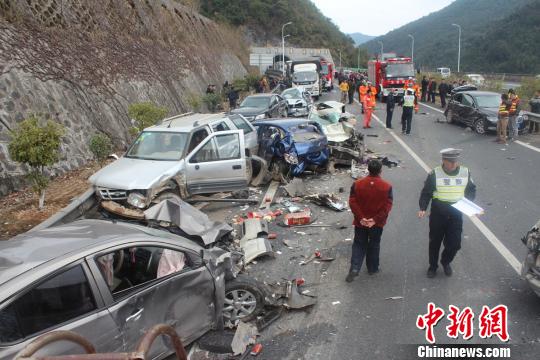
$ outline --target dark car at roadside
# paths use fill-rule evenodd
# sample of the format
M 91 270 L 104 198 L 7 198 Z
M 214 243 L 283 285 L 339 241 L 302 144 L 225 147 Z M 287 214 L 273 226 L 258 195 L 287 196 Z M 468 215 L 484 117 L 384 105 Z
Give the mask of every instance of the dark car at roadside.
M 288 103 L 284 98 L 277 94 L 270 93 L 268 94 L 258 94 L 249 96 L 244 99 L 238 108 L 231 111 L 232 114 L 239 114 L 244 116 L 249 121 L 262 120 L 260 119 L 270 118 L 287 117 L 288 113 Z
M 501 95 L 495 92 L 481 91 L 476 91 L 464 91 L 453 93 L 444 113 L 448 123 L 458 123 L 469 127 L 479 134 L 485 134 L 489 130 L 496 130 L 498 117 L 498 110 L 501 100 Z M 518 118 L 518 127 L 521 132 L 525 125 L 520 116 Z

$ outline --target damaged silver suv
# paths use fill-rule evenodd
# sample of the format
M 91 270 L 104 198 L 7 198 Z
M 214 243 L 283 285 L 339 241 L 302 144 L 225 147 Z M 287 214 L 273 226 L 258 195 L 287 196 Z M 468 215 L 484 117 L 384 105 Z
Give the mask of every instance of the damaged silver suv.
M 246 188 L 252 176 L 250 156 L 257 152 L 257 141 L 255 128 L 240 115 L 208 114 L 187 114 L 166 119 L 159 125 L 150 127 L 141 132 L 124 156 L 105 167 L 90 177 L 89 181 L 94 186 L 97 197 L 101 200 L 115 203 L 114 207 L 130 208 L 136 210 L 146 209 L 150 204 L 166 199 L 174 199 L 185 198 L 197 194 L 242 190 Z
M 540 297 L 540 219 L 532 228 L 522 240 L 528 249 L 528 253 L 522 265 L 522 276 L 528 283 L 534 292 Z

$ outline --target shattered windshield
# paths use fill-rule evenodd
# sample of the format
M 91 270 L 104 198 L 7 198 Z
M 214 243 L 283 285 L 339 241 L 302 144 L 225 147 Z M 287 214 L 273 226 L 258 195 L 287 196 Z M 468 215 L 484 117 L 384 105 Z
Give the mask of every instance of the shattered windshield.
M 387 77 L 413 77 L 415 76 L 414 67 L 412 63 L 400 64 L 393 64 L 389 63 L 386 67 L 386 71 Z
M 269 103 L 270 97 L 259 97 L 251 96 L 249 97 L 248 97 L 242 102 L 240 107 L 249 107 L 260 108 L 264 108 L 268 107 Z
M 475 96 L 475 97 L 478 107 L 485 108 L 496 108 L 499 106 L 500 102 L 500 96 L 498 95 L 485 95 L 481 96 Z
M 313 111 L 309 116 L 309 120 L 315 121 L 324 126 L 325 125 L 333 124 L 338 123 L 338 122 L 340 118 L 340 113 L 336 112 L 328 112 L 324 114 L 322 114 L 316 111 Z
M 145 131 L 140 134 L 131 147 L 125 157 L 130 158 L 149 160 L 160 160 L 171 161 L 180 160 L 184 151 L 188 137 L 188 133 L 165 132 L 149 131 Z
M 300 91 L 297 89 L 290 89 L 283 92 L 282 95 L 285 99 L 301 99 L 302 97 Z
M 293 82 L 313 82 L 317 80 L 317 76 L 316 72 L 295 72 L 293 75 Z

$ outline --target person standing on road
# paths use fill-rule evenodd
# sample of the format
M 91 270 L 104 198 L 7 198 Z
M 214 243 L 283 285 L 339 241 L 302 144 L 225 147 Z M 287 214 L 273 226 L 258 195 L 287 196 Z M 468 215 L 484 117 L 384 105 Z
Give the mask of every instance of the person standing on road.
M 401 100 L 400 104 L 402 107 L 402 116 L 401 120 L 402 126 L 402 134 L 410 135 L 412 123 L 413 113 L 415 102 L 414 89 L 407 89 L 405 94 Z
M 236 108 L 237 101 L 239 97 L 238 93 L 235 89 L 231 87 L 228 93 L 229 107 L 230 110 L 232 110 Z
M 347 99 L 349 87 L 347 81 L 343 80 L 342 80 L 339 87 L 341 92 L 341 101 L 344 105 L 345 104 L 347 103 Z
M 376 102 L 373 96 L 372 97 L 371 89 L 368 89 L 367 92 L 366 96 L 364 98 L 364 124 L 363 128 L 365 129 L 367 128 L 371 128 L 370 124 L 373 111 L 374 111 L 376 104 Z
M 428 91 L 429 89 L 429 101 L 432 101 L 430 102 L 435 103 L 435 96 L 437 89 L 437 82 L 434 80 L 436 79 L 431 79 L 430 85 Z
M 531 113 L 539 114 L 539 118 L 540 116 L 540 90 L 536 90 L 535 95 L 529 102 L 530 108 Z M 534 132 L 539 133 L 540 123 L 533 121 L 529 118 L 529 133 L 533 133 Z M 537 122 L 540 119 L 536 118 Z
M 501 94 L 501 103 L 499 107 L 498 113 L 497 130 L 497 138 L 495 141 L 498 143 L 506 144 L 507 130 L 509 118 L 509 114 L 511 103 L 509 99 L 507 94 Z
M 361 179 L 356 180 L 352 185 L 349 199 L 349 203 L 354 219 L 353 225 L 355 233 L 352 247 L 351 264 L 349 272 L 346 278 L 346 282 L 352 282 L 359 273 L 361 268 L 364 257 L 366 257 L 366 265 L 369 275 L 376 274 L 379 270 L 379 263 L 380 243 L 384 225 L 385 225 L 393 204 L 393 200 L 392 185 L 381 178 L 382 164 L 379 160 L 373 159 L 368 162 L 369 175 Z
M 461 246 L 461 240 L 463 220 L 461 212 L 451 205 L 464 198 L 474 200 L 476 193 L 476 187 L 467 168 L 459 165 L 458 161 L 461 151 L 460 149 L 449 148 L 441 150 L 442 160 L 442 165 L 432 170 L 425 181 L 419 200 L 419 209 L 418 218 L 424 218 L 429 204 L 431 200 L 431 213 L 429 217 L 429 267 L 427 271 L 427 278 L 434 278 L 438 267 L 440 247 L 444 243 L 444 249 L 441 256 L 441 262 L 446 276 L 452 276 L 451 263 Z
M 394 91 L 390 91 L 387 97 L 386 102 L 387 117 L 386 118 L 386 128 L 392 129 L 392 119 L 395 106 L 395 100 Z
M 367 93 L 368 87 L 364 81 L 361 86 L 359 88 L 359 97 L 360 103 L 362 107 L 361 112 L 363 115 L 365 112 L 364 106 L 365 98 L 365 97 Z
M 427 76 L 423 76 L 421 83 L 421 101 L 424 102 L 426 101 L 426 96 L 428 89 L 429 82 L 426 77 Z
M 508 91 L 509 99 L 511 102 L 511 106 L 509 110 L 509 137 L 510 141 L 514 141 L 518 137 L 519 133 L 517 122 L 517 116 L 520 110 L 520 100 L 518 96 L 512 88 Z
M 446 84 L 444 79 L 442 79 L 440 84 L 438 88 L 441 102 L 441 107 L 444 109 L 446 106 L 446 97 L 448 93 L 448 85 Z
M 348 90 L 348 104 L 352 104 L 354 99 L 355 91 L 355 83 L 354 79 L 350 79 L 348 82 L 349 89 Z

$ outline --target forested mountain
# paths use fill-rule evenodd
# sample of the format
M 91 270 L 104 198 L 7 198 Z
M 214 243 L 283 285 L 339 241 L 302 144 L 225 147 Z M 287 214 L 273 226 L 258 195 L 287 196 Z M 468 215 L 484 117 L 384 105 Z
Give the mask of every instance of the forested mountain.
M 353 40 L 350 36 L 344 34 L 339 29 L 330 19 L 324 16 L 310 0 L 200 0 L 201 13 L 220 22 L 226 22 L 234 26 L 246 26 L 252 36 L 253 40 L 260 45 L 276 45 L 281 43 L 281 30 L 282 24 L 291 21 L 291 25 L 287 26 L 286 33 L 292 35 L 287 38 L 287 43 L 302 47 L 322 47 L 331 49 L 334 61 L 338 63 L 340 49 L 342 53 L 342 65 L 356 66 L 358 53 Z M 364 51 L 361 55 L 361 62 L 366 63 L 367 55 Z
M 376 37 L 374 36 L 367 35 L 360 33 L 352 33 L 348 34 L 354 41 L 357 46 L 363 44 L 372 39 Z
M 411 34 L 415 37 L 415 61 L 418 66 L 432 68 L 447 66 L 456 72 L 458 45 L 458 30 L 452 23 L 460 24 L 462 28 L 461 61 L 461 71 L 474 72 L 540 73 L 540 67 L 540 0 L 457 0 L 447 7 L 401 27 L 364 44 L 370 54 L 378 52 L 380 48 L 378 41 L 383 42 L 385 52 L 394 52 L 405 55 L 411 55 L 411 39 L 406 35 Z

